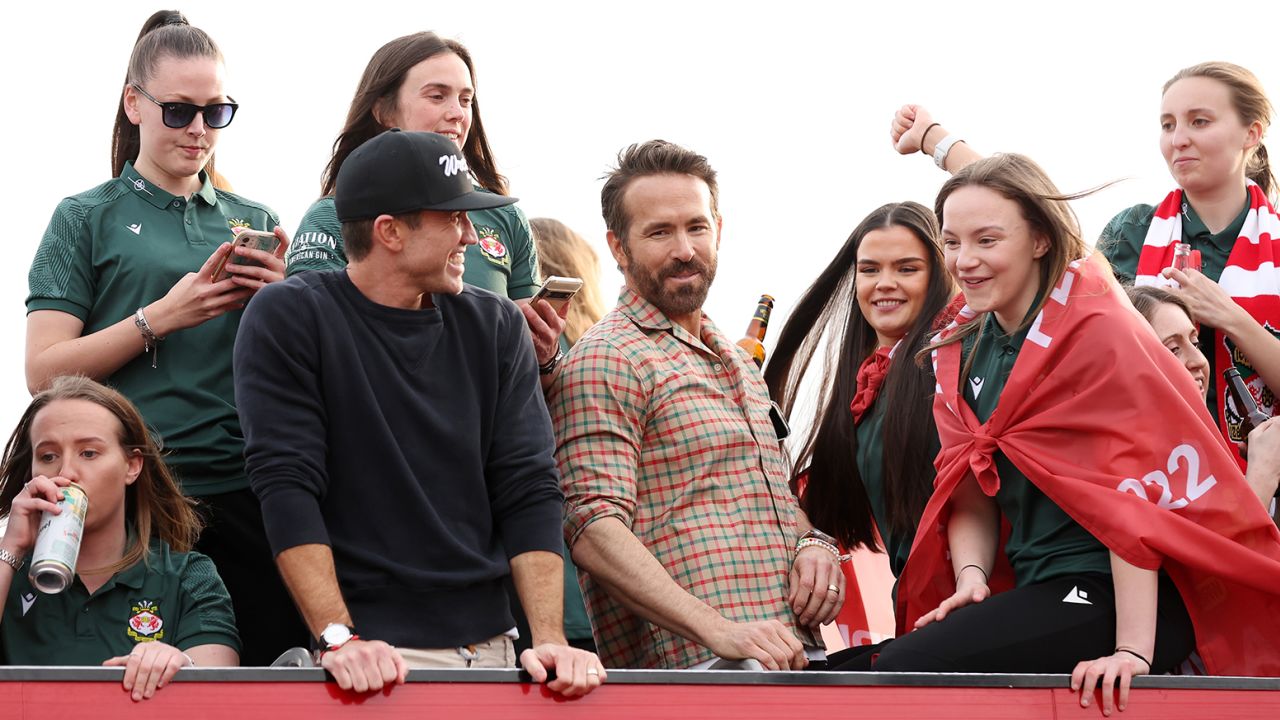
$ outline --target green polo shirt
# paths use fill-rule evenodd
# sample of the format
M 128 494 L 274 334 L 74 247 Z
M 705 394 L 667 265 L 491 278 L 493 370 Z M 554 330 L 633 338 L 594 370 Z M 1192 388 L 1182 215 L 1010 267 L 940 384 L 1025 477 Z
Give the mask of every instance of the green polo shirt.
M 463 282 L 515 300 L 531 297 L 541 285 L 536 250 L 527 218 L 514 204 L 498 208 L 469 212 L 480 243 L 466 248 Z M 319 199 L 309 208 L 292 240 L 286 259 L 288 276 L 308 270 L 340 270 L 348 264 L 333 196 Z
M 64 592 L 50 595 L 34 590 L 28 576 L 30 556 L 9 589 L 0 626 L 0 663 L 8 665 L 99 665 L 109 658 L 129 654 L 137 642 L 162 641 L 181 650 L 208 644 L 224 645 L 239 650 L 240 645 L 230 599 L 211 559 L 197 552 L 174 553 L 161 541 L 152 541 L 150 558 L 118 573 L 91 595 L 78 577 Z
M 268 207 L 215 188 L 203 173 L 203 185 L 190 199 L 174 196 L 139 175 L 129 163 L 119 177 L 60 202 L 37 249 L 29 274 L 28 312 L 54 309 L 82 320 L 84 336 L 131 317 L 137 309 L 161 298 L 188 273 L 197 271 L 220 244 L 232 240 L 232 226 L 271 230 L 279 224 L 277 215 Z M 131 399 L 163 443 L 167 460 L 189 496 L 206 496 L 249 487 L 243 464 L 243 438 L 235 406 L 231 364 L 232 348 L 242 311 L 232 311 L 192 328 L 175 332 L 161 342 L 156 356 L 144 352 L 104 380 Z
M 993 455 L 1001 483 L 995 499 L 1011 526 L 1011 534 L 1005 547 L 1006 554 L 1013 568 L 1018 587 L 1039 583 L 1061 576 L 1083 573 L 1111 573 L 1108 549 L 1048 498 L 1001 451 Z M 986 423 L 997 407 L 1001 393 L 1013 368 L 1027 333 L 1027 328 L 1011 335 L 1004 333 L 993 314 L 989 314 L 978 336 L 971 335 L 964 340 L 965 354 L 974 353 L 969 375 L 964 384 L 964 397 L 980 422 Z
M 881 402 L 878 397 L 876 402 L 868 409 L 856 427 L 857 445 L 856 459 L 858 470 L 872 513 L 886 550 L 893 575 L 898 578 L 906 562 L 914 537 L 914 531 L 905 535 L 892 533 L 889 523 L 884 484 L 883 436 L 887 402 Z M 934 454 L 939 449 L 935 445 Z
M 1154 216 L 1154 206 L 1141 204 L 1123 211 L 1114 217 L 1104 229 L 1097 245 L 1112 264 L 1117 275 L 1125 284 L 1132 284 L 1145 238 Z M 1212 233 L 1184 198 L 1182 217 L 1182 240 L 1202 253 L 1202 271 L 1210 280 L 1219 281 L 1235 243 L 1239 237 L 1249 209 L 1247 200 L 1238 216 L 1221 233 Z M 1216 424 L 1218 417 L 1217 384 L 1221 375 L 1216 366 L 1215 348 L 1218 342 L 1218 332 L 1214 329 L 1201 325 L 1199 339 L 1200 349 L 1209 362 L 1207 406 Z

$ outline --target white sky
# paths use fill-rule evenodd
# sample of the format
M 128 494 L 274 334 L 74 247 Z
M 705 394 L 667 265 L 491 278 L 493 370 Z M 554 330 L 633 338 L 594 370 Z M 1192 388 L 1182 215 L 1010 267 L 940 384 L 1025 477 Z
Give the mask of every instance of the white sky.
M 475 56 L 484 120 L 500 164 L 527 215 L 560 218 L 591 239 L 603 257 L 606 297 L 613 298 L 621 281 L 608 258 L 598 200 L 601 174 L 625 144 L 661 136 L 704 153 L 720 173 L 724 231 L 718 276 L 706 309 L 734 337 L 744 330 L 761 292 L 778 297 L 774 335 L 798 297 L 866 213 L 885 202 L 913 199 L 929 205 L 944 176 L 923 156 L 903 158 L 890 149 L 886 131 L 893 111 L 904 102 L 920 102 L 981 151 L 1017 150 L 1036 158 L 1065 191 L 1126 177 L 1134 179 L 1077 204 L 1087 237 L 1094 237 L 1113 212 L 1136 202 L 1156 202 L 1171 186 L 1156 144 L 1159 88 L 1174 70 L 1205 59 L 1227 59 L 1252 68 L 1280 101 L 1280 57 L 1273 42 L 1280 15 L 1273 3 L 1222 5 L 1199 2 L 942 3 L 698 2 L 377 2 L 312 4 L 226 1 L 178 6 L 221 45 L 228 62 L 227 91 L 242 107 L 218 146 L 219 168 L 242 194 L 275 207 L 290 234 L 318 191 L 319 177 L 363 67 L 376 47 L 397 36 L 426 28 L 462 40 Z M 108 179 L 110 129 L 128 57 L 142 21 L 160 6 L 154 1 L 74 2 L 18 3 L 0 11 L 6 30 L 0 56 L 9 101 L 1 121 L 10 144 L 0 188 L 11 251 L 0 270 L 0 327 L 11 349 L 0 355 L 0 428 L 6 435 L 27 401 L 23 372 L 26 272 L 56 202 Z

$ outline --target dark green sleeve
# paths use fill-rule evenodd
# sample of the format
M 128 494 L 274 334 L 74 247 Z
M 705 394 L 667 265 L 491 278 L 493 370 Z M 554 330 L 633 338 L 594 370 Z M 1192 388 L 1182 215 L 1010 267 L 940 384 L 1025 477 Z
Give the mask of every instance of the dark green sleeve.
M 1151 205 L 1137 205 L 1120 212 L 1107 224 L 1097 242 L 1096 246 L 1110 262 L 1117 277 L 1124 284 L 1132 284 L 1135 276 L 1139 257 L 1154 210 Z
M 91 256 L 92 239 L 89 235 L 87 217 L 89 208 L 75 198 L 67 198 L 58 205 L 41 240 L 29 271 L 29 294 L 27 300 L 28 312 L 40 310 L 59 310 L 86 322 L 93 308 L 96 291 Z
M 316 270 L 340 270 L 349 263 L 343 249 L 341 225 L 337 217 L 333 198 L 327 197 L 319 200 L 308 209 L 291 241 L 290 247 L 286 257 L 287 275 L 291 276 L 303 271 Z
M 502 216 L 508 225 L 506 237 L 511 239 L 512 264 L 507 294 L 510 299 L 517 300 L 531 297 L 542 283 L 537 253 L 530 226 L 526 214 L 515 205 L 502 209 Z
M 228 646 L 239 652 L 240 644 L 231 600 L 212 560 L 202 554 L 190 552 L 180 580 L 181 590 L 181 615 L 178 621 L 178 629 L 170 644 L 184 651 L 197 646 L 211 644 Z

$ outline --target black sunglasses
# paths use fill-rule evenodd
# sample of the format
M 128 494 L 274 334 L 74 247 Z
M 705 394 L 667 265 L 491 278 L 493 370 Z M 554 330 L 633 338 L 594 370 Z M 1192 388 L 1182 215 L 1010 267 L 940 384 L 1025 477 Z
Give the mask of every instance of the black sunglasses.
M 131 83 L 133 88 L 162 109 L 162 119 L 165 126 L 176 129 L 185 128 L 193 121 L 197 112 L 203 113 L 204 125 L 214 129 L 226 128 L 231 122 L 238 107 L 232 98 L 230 102 L 212 104 L 203 106 L 182 102 L 160 102 L 136 83 Z

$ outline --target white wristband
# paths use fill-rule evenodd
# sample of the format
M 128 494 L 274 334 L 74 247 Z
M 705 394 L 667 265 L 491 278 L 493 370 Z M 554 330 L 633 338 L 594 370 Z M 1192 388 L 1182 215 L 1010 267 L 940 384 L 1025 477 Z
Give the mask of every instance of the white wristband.
M 953 135 L 948 135 L 941 140 L 935 145 L 935 149 L 932 156 L 935 163 L 939 168 L 945 170 L 945 160 L 951 149 L 954 144 L 963 140 Z

